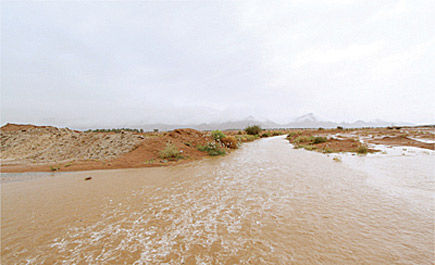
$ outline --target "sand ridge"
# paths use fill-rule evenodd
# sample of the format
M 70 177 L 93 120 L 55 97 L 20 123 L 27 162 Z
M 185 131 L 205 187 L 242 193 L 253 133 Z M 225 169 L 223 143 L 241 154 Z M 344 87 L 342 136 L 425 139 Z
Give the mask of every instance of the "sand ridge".
M 42 126 L 7 124 L 1 128 L 1 154 L 2 172 L 53 171 L 70 171 L 100 169 L 129 168 L 168 165 L 202 157 L 208 154 L 197 150 L 197 145 L 202 145 L 214 140 L 206 134 L 193 129 L 177 129 L 169 133 L 164 132 L 156 133 L 138 133 L 123 131 L 119 133 L 85 132 L 76 131 L 66 128 L 57 128 L 49 126 Z M 168 161 L 160 158 L 160 153 L 168 143 L 174 144 L 182 153 L 183 160 L 178 161 Z

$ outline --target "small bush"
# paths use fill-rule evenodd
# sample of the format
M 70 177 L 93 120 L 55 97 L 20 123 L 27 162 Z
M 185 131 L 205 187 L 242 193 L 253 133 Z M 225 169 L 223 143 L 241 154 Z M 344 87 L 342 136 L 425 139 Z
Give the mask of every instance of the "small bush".
M 357 152 L 359 154 L 367 154 L 368 152 L 368 148 L 364 145 L 362 145 L 358 147 Z
M 243 133 L 240 129 L 237 134 L 240 135 L 244 134 Z
M 298 136 L 293 142 L 297 144 L 300 143 L 306 142 L 310 142 L 311 141 L 311 137 L 307 136 Z
M 257 135 L 249 135 L 245 134 L 247 135 L 237 135 L 236 138 L 238 141 L 243 142 L 248 142 L 253 141 L 259 138 L 259 136 Z
M 59 169 L 59 167 L 56 167 L 50 166 L 50 170 L 53 171 L 58 171 Z
M 290 138 L 301 134 L 301 132 L 299 131 L 295 131 L 297 132 L 290 132 L 287 136 L 287 138 Z
M 343 127 L 341 126 L 337 126 L 338 131 L 339 130 L 343 130 Z
M 245 128 L 245 132 L 249 135 L 258 135 L 262 130 L 260 126 L 259 125 L 256 125 L 252 126 L 247 126 L 249 127 Z
M 211 156 L 225 155 L 226 153 L 224 149 L 220 147 L 215 143 L 209 143 L 203 146 L 201 145 L 197 146 L 197 149 L 201 151 L 206 152 Z
M 298 147 L 304 148 L 304 149 L 309 151 L 313 151 L 317 149 L 317 147 L 310 145 L 301 145 Z
M 328 148 L 325 148 L 321 151 L 324 153 L 333 153 L 334 151 L 332 149 Z
M 227 147 L 233 149 L 237 149 L 238 147 L 238 143 L 237 139 L 233 136 L 228 136 L 221 139 L 222 144 L 223 144 Z
M 264 132 L 266 133 L 262 133 L 260 137 L 262 138 L 266 138 L 271 136 L 272 135 L 268 132 Z
M 327 142 L 327 138 L 325 137 L 315 137 L 311 139 L 311 142 L 314 144 L 322 143 Z
M 274 131 L 272 134 L 272 136 L 279 136 L 283 134 L 282 132 L 278 131 Z
M 211 132 L 211 134 L 214 140 L 220 142 L 222 138 L 225 138 L 226 136 L 222 131 L 218 130 L 215 130 Z
M 340 156 L 336 156 L 332 159 L 336 162 L 341 162 L 342 161 Z
M 176 160 L 183 157 L 181 157 L 181 153 L 179 150 L 175 145 L 171 143 L 167 143 L 165 149 L 164 148 L 161 152 L 160 150 L 160 157 L 165 159 L 169 159 Z

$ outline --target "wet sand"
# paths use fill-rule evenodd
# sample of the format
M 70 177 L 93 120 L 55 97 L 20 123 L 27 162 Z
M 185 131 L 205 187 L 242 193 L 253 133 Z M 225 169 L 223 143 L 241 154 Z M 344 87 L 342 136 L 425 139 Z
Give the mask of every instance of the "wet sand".
M 171 264 L 434 264 L 434 188 L 433 153 L 391 156 L 367 156 L 362 160 L 357 157 L 347 157 L 339 164 L 324 154 L 293 149 L 283 137 L 274 137 L 247 144 L 226 157 L 210 158 L 184 165 L 169 167 L 78 172 L 28 181 L 2 184 L 2 250 L 2 264 L 157 264 L 166 262 Z M 89 176 L 93 178 L 89 181 L 83 180 Z

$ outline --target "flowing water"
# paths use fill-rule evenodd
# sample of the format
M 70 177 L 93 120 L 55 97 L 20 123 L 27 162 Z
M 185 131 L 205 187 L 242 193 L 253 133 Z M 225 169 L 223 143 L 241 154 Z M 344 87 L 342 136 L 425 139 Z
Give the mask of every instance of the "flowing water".
M 126 190 L 120 200 L 104 195 L 103 204 L 95 208 L 99 216 L 84 224 L 65 222 L 62 228 L 48 230 L 33 243 L 35 247 L 18 247 L 20 243 L 11 244 L 9 248 L 2 246 L 4 264 L 20 263 L 25 264 L 239 264 L 434 264 L 434 153 L 429 152 L 407 156 L 388 156 L 347 157 L 341 162 L 332 161 L 332 156 L 295 149 L 282 137 L 274 137 L 246 144 L 242 148 L 223 158 L 202 160 L 189 165 L 164 168 L 116 171 L 116 178 L 135 174 L 134 184 L 127 189 L 118 184 L 117 190 Z M 94 176 L 96 182 L 111 172 L 107 171 L 102 171 Z M 145 181 L 148 175 L 158 176 L 156 181 Z M 12 254 L 20 248 L 20 254 Z

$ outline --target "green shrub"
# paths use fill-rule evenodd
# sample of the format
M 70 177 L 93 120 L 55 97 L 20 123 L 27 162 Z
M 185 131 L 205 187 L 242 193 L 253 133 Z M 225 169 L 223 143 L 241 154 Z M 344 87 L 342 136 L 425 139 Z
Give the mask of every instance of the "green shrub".
M 246 141 L 253 141 L 259 138 L 258 135 L 246 135 L 245 137 Z
M 268 132 L 264 132 L 266 133 L 262 133 L 260 137 L 262 138 L 266 138 L 271 136 L 272 135 Z
M 299 131 L 294 131 L 296 132 L 292 132 L 288 133 L 287 138 L 290 138 L 301 134 L 301 132 Z
M 221 142 L 221 139 L 226 137 L 226 136 L 222 131 L 218 130 L 215 130 L 211 132 L 211 134 L 214 140 L 219 142 L 220 140 Z
M 304 148 L 304 149 L 309 151 L 313 151 L 317 149 L 317 147 L 310 145 L 301 145 L 298 147 Z
M 249 127 L 245 128 L 245 132 L 250 135 L 258 135 L 262 130 L 260 126 L 258 125 L 255 125 L 251 126 L 247 126 Z
M 368 152 L 368 148 L 364 145 L 362 145 L 358 147 L 357 152 L 359 154 L 367 154 Z
M 250 135 L 246 134 L 244 135 L 237 135 L 235 136 L 238 141 L 241 142 L 248 142 L 253 141 L 259 138 L 259 136 L 257 135 Z
M 171 143 L 167 143 L 165 148 L 161 151 L 160 152 L 160 157 L 165 159 L 169 159 L 176 160 L 180 158 L 182 158 L 181 153 L 177 147 L 173 144 Z
M 208 144 L 201 146 L 203 145 L 198 145 L 197 148 L 200 151 L 206 152 L 211 156 L 225 155 L 226 154 L 225 150 L 215 143 L 208 143 Z
M 332 149 L 328 148 L 325 148 L 321 151 L 324 153 L 333 153 L 334 151 Z
M 337 126 L 338 131 L 339 130 L 343 130 L 343 127 L 341 126 Z
M 311 137 L 307 136 L 298 136 L 293 142 L 297 144 L 298 143 L 307 142 L 311 142 Z
M 53 171 L 57 171 L 61 168 L 57 167 L 50 166 L 50 170 Z
M 221 139 L 222 144 L 229 148 L 233 149 L 237 149 L 238 147 L 238 139 L 237 141 L 236 137 L 232 136 L 228 136 L 226 137 Z
M 311 142 L 314 144 L 323 143 L 327 141 L 327 138 L 325 137 L 315 137 L 311 139 Z

